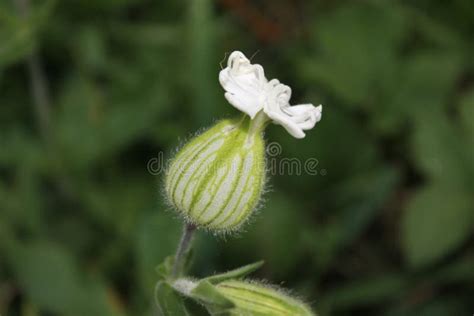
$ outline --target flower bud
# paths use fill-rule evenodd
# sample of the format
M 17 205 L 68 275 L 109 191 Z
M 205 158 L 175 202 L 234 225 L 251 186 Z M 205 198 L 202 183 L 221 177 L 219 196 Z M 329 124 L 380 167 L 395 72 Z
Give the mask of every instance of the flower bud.
M 263 124 L 259 124 L 257 120 L 251 121 L 247 118 L 237 120 L 223 120 L 202 134 L 194 138 L 182 148 L 171 162 L 166 176 L 165 191 L 171 205 L 189 221 L 199 226 L 219 231 L 235 230 L 245 222 L 257 205 L 263 190 L 265 180 L 264 151 L 264 142 L 262 134 Z
M 313 316 L 315 315 L 307 305 L 300 301 L 291 297 L 278 288 L 265 285 L 252 281 L 236 279 L 230 279 L 214 284 L 205 280 L 195 281 L 188 279 L 178 279 L 171 285 L 175 290 L 185 296 L 195 300 L 205 306 L 211 315 L 250 316 L 272 316 L 276 315 L 287 316 Z
M 269 315 L 308 316 L 314 315 L 309 307 L 302 302 L 289 296 L 278 289 L 259 284 L 255 282 L 233 280 L 229 280 L 215 285 L 218 292 L 234 303 L 235 307 L 230 311 L 230 315 L 240 315 L 265 316 Z

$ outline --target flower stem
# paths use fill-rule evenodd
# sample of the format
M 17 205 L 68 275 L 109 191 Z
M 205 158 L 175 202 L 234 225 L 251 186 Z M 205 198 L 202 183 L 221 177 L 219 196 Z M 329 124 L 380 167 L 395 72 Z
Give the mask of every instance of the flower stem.
M 192 242 L 195 230 L 196 230 L 196 225 L 188 223 L 184 225 L 183 231 L 180 242 L 177 249 L 173 266 L 172 273 L 173 278 L 177 277 L 179 272 L 183 265 L 183 261 L 190 249 Z

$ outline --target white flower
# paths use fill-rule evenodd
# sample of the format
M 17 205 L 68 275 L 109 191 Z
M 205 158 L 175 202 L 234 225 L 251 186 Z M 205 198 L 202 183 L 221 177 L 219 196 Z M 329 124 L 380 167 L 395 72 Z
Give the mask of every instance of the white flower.
M 226 90 L 225 96 L 229 103 L 241 111 L 247 114 L 253 119 L 261 110 L 270 119 L 275 123 L 281 125 L 295 138 L 301 138 L 305 137 L 304 130 L 312 129 L 321 118 L 322 106 L 320 105 L 316 107 L 311 104 L 305 104 L 292 106 L 288 103 L 291 97 L 291 88 L 281 83 L 276 78 L 269 81 L 265 78 L 263 67 L 257 64 L 252 64 L 241 51 L 235 51 L 229 56 L 227 67 L 220 72 L 219 76 L 219 80 L 222 86 Z

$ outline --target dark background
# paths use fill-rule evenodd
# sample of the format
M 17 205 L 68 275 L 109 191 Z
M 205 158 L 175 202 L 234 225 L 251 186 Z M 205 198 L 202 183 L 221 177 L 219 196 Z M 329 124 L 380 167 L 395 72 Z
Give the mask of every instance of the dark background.
M 268 78 L 277 78 L 293 88 L 292 104 L 308 102 L 324 105 L 322 121 L 302 140 L 293 139 L 282 127 L 269 126 L 265 139 L 283 146 L 279 158 L 318 159 L 318 175 L 272 175 L 264 206 L 240 235 L 218 238 L 201 231 L 196 241 L 193 275 L 200 277 L 262 259 L 267 263 L 253 276 L 293 289 L 322 315 L 432 316 L 471 315 L 474 311 L 474 57 L 474 3 L 470 0 L 436 1 L 294 1 L 194 0 L 128 1 L 122 0 L 0 1 L 0 315 L 146 315 L 152 311 L 153 287 L 158 277 L 153 268 L 174 251 L 182 224 L 173 211 L 167 211 L 160 190 L 163 174 L 151 175 L 146 162 L 164 152 L 166 159 L 187 138 L 221 118 L 240 115 L 225 99 L 217 78 L 224 55 L 238 48 L 264 66 Z

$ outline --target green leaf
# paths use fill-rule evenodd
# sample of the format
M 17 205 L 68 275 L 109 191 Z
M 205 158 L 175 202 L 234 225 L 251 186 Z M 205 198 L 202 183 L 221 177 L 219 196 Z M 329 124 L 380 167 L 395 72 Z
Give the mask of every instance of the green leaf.
M 45 228 L 45 223 L 43 213 L 44 212 L 42 195 L 39 189 L 41 185 L 35 169 L 23 164 L 17 171 L 15 175 L 15 181 L 11 184 L 7 184 L 4 186 L 0 186 L 0 198 L 2 201 L 2 216 L 12 229 L 15 227 L 29 233 L 38 232 Z
M 400 176 L 398 170 L 386 167 L 380 168 L 353 175 L 348 175 L 346 179 L 333 188 L 325 191 L 324 195 L 328 198 L 335 213 L 328 222 L 315 229 L 307 229 L 305 238 L 305 242 L 312 251 L 315 263 L 314 267 L 320 271 L 332 268 L 339 254 L 362 235 L 384 209 L 384 205 L 394 193 L 398 185 Z
M 432 300 L 418 304 L 398 304 L 391 310 L 382 316 L 441 316 L 468 315 L 472 314 L 472 308 L 468 307 L 471 304 L 463 305 L 463 298 L 458 295 L 448 293 L 448 295 L 436 295 Z M 467 295 L 462 295 L 467 299 L 469 299 L 468 292 Z
M 339 288 L 329 291 L 322 300 L 324 304 L 328 304 L 334 309 L 347 309 L 356 306 L 360 306 L 374 304 L 374 303 L 379 304 L 384 301 L 388 301 L 400 296 L 406 291 L 408 284 L 409 286 L 407 279 L 402 275 L 391 274 L 375 277 L 368 277 L 355 281 L 346 283 Z
M 408 205 L 402 221 L 402 245 L 405 256 L 409 264 L 414 267 L 417 267 L 430 264 L 435 262 L 451 252 L 461 245 L 471 233 L 473 218 L 473 205 L 469 195 L 464 192 L 439 184 L 434 184 L 423 189 L 414 196 Z
M 159 265 L 155 268 L 155 269 L 159 276 L 160 280 L 167 280 L 171 278 L 172 278 L 173 267 L 175 259 L 174 255 L 165 258 L 165 260 Z M 186 271 L 189 267 L 192 256 L 192 250 L 187 253 L 186 259 L 185 257 L 184 260 L 185 262 L 182 269 L 185 270 L 180 273 L 178 273 L 178 275 L 182 275 L 184 271 Z
M 178 244 L 181 231 L 181 222 L 173 219 L 170 213 L 162 211 L 157 212 L 154 209 L 151 213 L 146 215 L 136 229 L 136 241 L 134 249 L 138 266 L 138 272 L 144 292 L 149 292 L 155 285 L 156 274 L 154 273 L 155 269 L 161 279 L 165 279 L 170 275 L 172 263 L 174 259 L 173 255 Z M 161 264 L 157 267 L 157 263 Z
M 212 117 L 218 113 L 218 108 L 222 101 L 218 103 L 218 84 L 215 79 L 216 73 L 219 69 L 218 64 L 219 57 L 215 53 L 216 30 L 217 26 L 213 17 L 213 2 L 210 0 L 195 0 L 190 3 L 188 19 L 189 53 L 187 57 L 189 61 L 189 77 L 188 86 L 191 91 L 193 97 L 195 110 L 194 114 L 198 123 L 202 126 L 210 123 Z
M 175 259 L 176 258 L 172 255 L 165 258 L 165 260 L 159 265 L 155 269 L 158 274 L 160 278 L 160 279 L 165 280 L 172 278 L 173 267 Z M 191 250 L 186 254 L 186 258 L 182 259 L 184 260 L 184 264 L 182 268 L 183 271 L 178 272 L 178 275 L 182 275 L 189 268 L 190 262 L 192 258 L 192 250 Z
M 434 274 L 431 271 L 427 277 L 439 284 L 457 284 L 462 283 L 468 280 L 474 281 L 474 269 L 471 268 L 474 266 L 474 255 L 468 253 L 468 255 L 458 259 L 455 261 L 444 266 L 439 268 Z
M 52 12 L 56 1 L 52 0 L 48 0 L 38 5 L 31 6 L 28 16 L 24 17 L 13 10 L 9 12 L 0 7 L 0 44 L 0 69 L 16 62 L 24 58 L 33 51 L 37 43 L 37 35 L 49 18 Z
M 111 36 L 115 39 L 123 43 L 136 47 L 141 47 L 146 48 L 150 46 L 155 46 L 161 49 L 164 47 L 170 47 L 179 46 L 175 39 L 182 35 L 181 29 L 177 26 L 173 24 L 168 25 L 159 23 L 141 22 L 135 21 L 131 22 L 122 20 L 120 21 L 115 21 L 111 26 Z
M 115 89 L 109 91 L 102 89 L 98 83 L 83 73 L 74 72 L 64 81 L 59 98 L 59 107 L 55 128 L 58 131 L 56 137 L 63 158 L 68 165 L 80 168 L 87 167 L 101 159 L 114 154 L 148 132 L 156 123 L 156 115 L 166 108 L 156 105 L 165 100 L 163 88 L 159 83 L 151 82 L 145 78 L 140 78 L 140 93 L 138 97 L 126 89 L 131 89 L 130 84 L 121 85 L 115 81 Z M 133 84 L 138 84 L 136 79 Z
M 231 279 L 237 279 L 242 278 L 255 271 L 261 267 L 264 263 L 264 261 L 262 260 L 233 270 L 220 274 L 205 278 L 203 280 L 207 281 L 212 284 L 217 284 L 223 281 Z
M 383 207 L 384 204 L 394 191 L 399 181 L 399 174 L 397 169 L 386 167 L 376 169 L 371 172 L 367 172 L 350 177 L 340 184 L 334 192 L 329 191 L 334 199 L 335 206 L 342 211 L 337 221 L 333 224 L 339 227 L 342 234 L 339 247 L 343 247 L 358 237 L 375 218 Z
M 315 43 L 320 48 L 322 57 L 316 58 L 312 57 L 300 66 L 301 72 L 325 85 L 336 96 L 343 99 L 349 105 L 364 105 L 364 101 L 369 97 L 373 97 L 373 87 L 379 85 L 381 77 L 386 77 L 394 65 L 395 50 L 403 36 L 406 28 L 405 18 L 395 5 L 379 6 L 360 2 L 342 7 L 331 14 L 322 17 L 315 28 L 316 34 Z
M 396 72 L 383 81 L 385 94 L 383 99 L 384 105 L 376 103 L 374 109 L 373 123 L 375 127 L 384 132 L 398 132 L 401 127 L 405 124 L 407 119 L 413 120 L 417 117 L 424 121 L 427 110 L 433 111 L 433 109 L 439 110 L 447 101 L 450 94 L 455 86 L 462 68 L 461 60 L 458 53 L 444 52 L 420 51 L 400 62 Z
M 172 272 L 174 261 L 174 256 L 169 256 L 165 258 L 165 259 L 161 264 L 156 267 L 156 271 L 161 279 L 165 280 L 169 278 Z
M 185 306 L 183 300 L 180 296 L 168 283 L 164 281 L 159 281 L 156 286 L 155 293 L 156 302 L 159 310 L 159 316 L 183 316 L 190 315 Z
M 474 145 L 474 90 L 472 90 L 466 95 L 465 95 L 461 101 L 460 108 L 460 118 L 464 128 L 472 144 Z
M 13 259 L 12 264 L 22 289 L 33 303 L 45 310 L 64 315 L 95 315 L 99 316 L 118 315 L 110 305 L 108 292 L 101 282 L 84 276 L 71 256 L 61 248 L 54 244 L 48 243 L 36 243 L 31 245 L 18 247 L 12 255 Z
M 77 56 L 76 58 L 80 63 L 82 67 L 86 70 L 93 71 L 102 70 L 105 63 L 106 65 L 105 59 L 107 58 L 106 51 L 107 47 L 105 45 L 103 30 L 97 27 L 95 27 L 88 25 L 84 25 L 80 30 L 76 36 L 77 38 L 74 44 L 76 45 L 74 52 Z
M 31 25 L 25 21 L 24 23 L 20 23 L 15 27 L 2 27 L 0 31 L 0 41 L 2 42 L 2 46 L 0 49 L 0 68 L 2 68 L 19 61 L 21 59 L 31 53 L 35 44 L 34 37 L 34 31 Z
M 461 189 L 465 188 L 470 178 L 466 171 L 472 163 L 468 158 L 467 151 L 468 146 L 463 140 L 462 135 L 458 127 L 448 118 L 448 114 L 436 109 L 432 109 L 425 112 L 417 121 L 415 133 L 413 139 L 413 149 L 417 166 L 432 180 L 442 182 L 448 185 L 457 187 Z
M 474 179 L 474 90 L 471 90 L 462 100 L 460 106 L 460 119 L 463 126 L 464 131 L 467 144 L 466 148 L 468 152 L 469 169 L 471 173 L 470 179 Z M 471 181 L 471 185 L 474 186 L 474 182 Z
M 466 41 L 461 37 L 464 35 L 459 32 L 451 25 L 433 17 L 427 12 L 425 10 L 413 7 L 405 6 L 406 13 L 410 14 L 414 22 L 419 30 L 428 41 L 450 49 L 455 49 L 461 52 L 465 47 Z
M 303 207 L 296 201 L 284 194 L 285 191 L 281 189 L 272 192 L 267 196 L 268 200 L 261 214 L 256 217 L 256 222 L 249 226 L 246 238 L 239 238 L 228 242 L 229 246 L 226 250 L 226 255 L 233 258 L 233 263 L 240 266 L 246 264 L 250 260 L 254 260 L 260 256 L 265 257 L 268 264 L 266 267 L 267 272 L 278 278 L 283 278 L 294 269 L 299 269 L 298 264 L 293 258 L 298 258 L 304 254 L 306 250 L 303 240 L 304 232 L 311 228 Z M 239 256 L 234 255 L 239 252 Z M 260 236 L 266 236 L 264 239 Z

